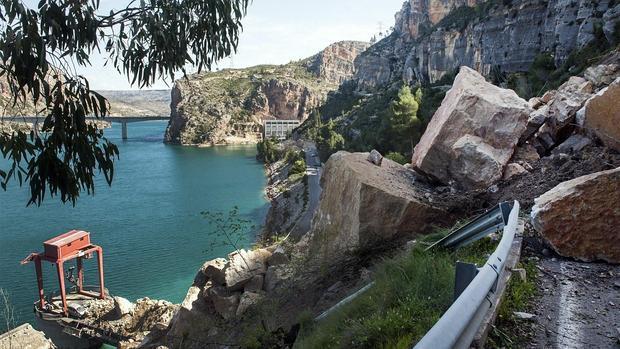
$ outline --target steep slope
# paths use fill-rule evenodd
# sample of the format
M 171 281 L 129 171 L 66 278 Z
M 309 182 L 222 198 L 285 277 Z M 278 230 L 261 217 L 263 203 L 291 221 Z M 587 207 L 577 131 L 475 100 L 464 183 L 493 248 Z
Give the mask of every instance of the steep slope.
M 334 119 L 334 128 L 345 140 L 344 150 L 353 151 L 369 151 L 374 148 L 384 153 L 399 152 L 408 159 L 412 152 L 394 143 L 391 131 L 391 103 L 397 99 L 399 90 L 405 83 L 415 89 L 421 87 L 422 97 L 417 116 L 421 128 L 416 134 L 421 134 L 440 104 L 460 67 L 467 66 L 482 74 L 495 84 L 512 89 L 524 99 L 543 94 L 547 90 L 557 88 L 571 76 L 579 75 L 589 66 L 594 65 L 620 42 L 620 3 L 614 0 L 589 1 L 583 0 L 407 0 L 395 17 L 395 25 L 391 34 L 373 45 L 355 59 L 355 76 L 331 95 L 321 109 L 323 123 L 329 119 Z M 308 122 L 300 129 L 310 136 L 317 133 L 312 129 L 315 122 Z
M 221 71 L 196 74 L 176 82 L 172 92 L 171 118 L 166 135 L 166 142 L 186 145 L 191 144 L 209 145 L 237 143 L 252 143 L 259 139 L 262 121 L 268 119 L 296 119 L 302 121 L 325 100 L 328 92 L 336 90 L 341 82 L 351 77 L 354 72 L 353 62 L 357 55 L 369 46 L 362 42 L 340 42 L 331 45 L 315 56 L 299 61 L 280 66 L 265 65 L 242 69 L 229 69 Z
M 575 49 L 583 48 L 595 38 L 597 30 L 602 30 L 609 41 L 616 40 L 615 34 L 620 13 L 620 5 L 613 1 L 567 0 L 491 0 L 487 1 L 465 0 L 408 0 L 395 17 L 396 21 L 393 33 L 356 59 L 356 79 L 364 89 L 383 85 L 398 77 L 407 82 L 419 81 L 433 83 L 462 65 L 466 65 L 488 76 L 494 70 L 505 72 L 527 71 L 534 60 L 541 52 L 548 52 L 554 57 L 556 64 L 564 62 Z

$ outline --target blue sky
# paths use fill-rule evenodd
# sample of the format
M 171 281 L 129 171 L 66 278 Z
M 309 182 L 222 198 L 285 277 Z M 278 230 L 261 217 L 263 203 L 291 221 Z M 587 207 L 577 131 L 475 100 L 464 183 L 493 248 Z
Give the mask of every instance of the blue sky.
M 260 64 L 280 64 L 310 56 L 333 42 L 344 40 L 359 40 L 368 41 L 374 34 L 379 32 L 380 22 L 384 32 L 394 24 L 394 15 L 401 7 L 405 0 L 314 0 L 310 1 L 288 0 L 254 0 L 248 10 L 248 15 L 243 19 L 244 31 L 241 36 L 238 53 L 231 58 L 219 62 L 219 68 L 240 68 Z M 93 88 L 103 90 L 116 89 L 131 89 L 127 79 L 112 69 L 103 67 L 103 60 L 100 56 L 92 59 L 93 67 L 81 69 L 81 73 L 88 78 Z M 101 5 L 103 12 L 124 7 L 129 2 L 125 0 L 102 0 Z M 164 82 L 160 82 L 151 88 L 168 88 Z M 27 4 L 34 7 L 38 1 L 34 0 L 25 0 Z

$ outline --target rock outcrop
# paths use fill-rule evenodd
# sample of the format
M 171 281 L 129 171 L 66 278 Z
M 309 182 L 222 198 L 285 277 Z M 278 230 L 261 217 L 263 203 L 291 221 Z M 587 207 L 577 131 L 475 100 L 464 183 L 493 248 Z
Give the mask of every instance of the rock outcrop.
M 35 330 L 30 324 L 26 323 L 0 335 L 0 348 L 13 349 L 53 349 L 57 348 L 51 340 L 47 338 L 43 332 Z
M 195 74 L 186 79 L 176 81 L 171 93 L 171 117 L 165 137 L 165 142 L 187 145 L 206 145 L 244 143 L 254 143 L 260 139 L 263 119 L 293 119 L 304 121 L 325 99 L 328 93 L 338 88 L 339 84 L 354 74 L 353 59 L 368 46 L 364 42 L 340 42 L 331 45 L 315 56 L 299 61 L 280 66 L 265 65 L 242 69 L 228 69 L 217 72 Z
M 580 126 L 588 131 L 593 133 L 606 145 L 620 152 L 620 78 L 617 78 L 614 82 L 599 92 L 587 101 L 583 109 L 579 112 L 577 121 Z
M 535 204 L 531 213 L 531 219 L 534 227 L 560 255 L 586 261 L 603 260 L 612 263 L 620 263 L 620 206 L 620 167 L 613 170 L 600 172 L 580 177 L 560 184 L 535 200 Z
M 312 228 L 308 238 L 311 248 L 317 249 L 317 253 L 330 255 L 339 254 L 358 249 L 370 248 L 379 244 L 418 233 L 430 233 L 431 226 L 440 222 L 450 224 L 450 215 L 426 200 L 424 191 L 414 185 L 415 179 L 414 172 L 384 157 L 380 167 L 367 160 L 369 153 L 350 153 L 342 151 L 332 155 L 326 164 L 321 180 L 322 192 L 318 210 L 314 218 Z
M 393 33 L 359 56 L 356 61 L 357 70 L 355 78 L 363 89 L 371 89 L 396 79 L 403 79 L 408 82 L 414 81 L 435 82 L 462 65 L 470 66 L 486 76 L 493 70 L 505 72 L 525 72 L 540 52 L 550 52 L 558 63 L 564 62 L 572 51 L 583 47 L 595 38 L 595 27 L 603 27 L 605 33 L 611 40 L 620 11 L 620 4 L 607 1 L 573 0 L 522 0 L 500 1 L 460 0 L 408 0 L 397 14 Z
M 466 189 L 485 188 L 501 179 L 505 168 L 513 154 L 519 138 L 526 128 L 526 124 L 531 110 L 527 102 L 516 95 L 514 91 L 500 88 L 489 83 L 478 73 L 467 67 L 462 67 L 451 90 L 447 93 L 442 104 L 433 117 L 420 141 L 415 148 L 411 164 L 418 170 L 445 184 L 453 182 L 459 187 Z

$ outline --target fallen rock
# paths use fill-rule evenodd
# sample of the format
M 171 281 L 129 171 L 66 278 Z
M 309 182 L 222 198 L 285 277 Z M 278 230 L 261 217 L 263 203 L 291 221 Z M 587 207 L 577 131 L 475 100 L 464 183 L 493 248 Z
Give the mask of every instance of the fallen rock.
M 544 105 L 546 103 L 544 102 L 543 102 L 541 98 L 537 97 L 533 97 L 528 100 L 528 102 L 529 106 L 533 109 L 537 109 Z
M 516 176 L 522 175 L 528 173 L 528 172 L 524 167 L 517 163 L 511 163 L 507 165 L 503 176 L 503 180 L 508 180 Z
M 562 153 L 569 154 L 580 152 L 584 148 L 592 143 L 592 140 L 589 138 L 578 134 L 574 134 L 561 144 L 553 150 L 553 153 L 556 154 Z
M 322 192 L 318 208 L 314 218 L 312 228 L 308 236 L 311 241 L 309 248 L 311 252 L 330 255 L 336 257 L 347 251 L 375 246 L 379 243 L 402 237 L 409 237 L 419 233 L 429 233 L 437 222 L 448 224 L 452 223 L 451 214 L 431 203 L 423 196 L 427 192 L 417 187 L 413 172 L 385 157 L 382 167 L 375 166 L 366 160 L 368 153 L 351 153 L 340 151 L 331 156 L 325 166 L 324 172 L 321 178 Z
M 531 143 L 526 143 L 516 148 L 515 152 L 510 162 L 520 163 L 519 164 L 525 167 L 530 166 L 534 163 L 540 159 L 540 155 L 538 153 L 536 149 Z
M 412 160 L 413 167 L 445 184 L 454 180 L 458 186 L 465 189 L 486 188 L 502 178 L 503 170 L 512 156 L 518 141 L 525 129 L 528 118 L 532 110 L 526 101 L 520 98 L 514 91 L 500 88 L 489 83 L 477 72 L 467 67 L 461 67 L 460 71 L 438 110 L 433 117 L 420 141 L 415 148 Z
M 383 158 L 383 157 L 378 151 L 373 149 L 369 154 L 368 157 L 368 161 L 378 166 L 381 166 Z
M 263 289 L 264 281 L 264 275 L 255 275 L 244 287 L 244 291 L 249 292 L 257 292 L 262 290 Z
M 545 92 L 541 98 L 541 101 L 546 104 L 547 104 L 552 101 L 555 97 L 557 92 L 556 90 L 550 90 L 546 92 Z
M 226 320 L 229 320 L 235 317 L 240 298 L 240 294 L 237 292 L 231 292 L 222 287 L 214 287 L 209 290 L 209 299 L 212 301 L 215 311 Z
M 566 82 L 559 87 L 556 93 L 555 99 L 549 105 L 549 118 L 547 123 L 552 131 L 551 133 L 554 139 L 562 138 L 563 134 L 568 132 L 566 128 L 570 129 L 575 120 L 576 114 L 593 92 L 593 88 L 592 83 L 581 77 L 573 76 Z
M 129 314 L 134 313 L 133 312 L 135 308 L 135 304 L 124 298 L 123 297 L 115 296 L 114 298 L 113 296 L 114 302 L 114 309 L 116 314 L 119 318 Z
M 587 68 L 584 72 L 584 77 L 594 85 L 598 87 L 611 84 L 620 74 L 620 66 L 616 64 L 604 64 Z
M 620 78 L 617 78 L 613 83 L 606 88 L 600 91 L 587 101 L 583 109 L 578 112 L 577 123 L 586 130 L 593 133 L 606 145 L 616 150 L 620 151 Z
M 546 105 L 534 111 L 529 115 L 525 130 L 520 138 L 519 144 L 522 144 L 533 136 L 549 118 L 549 106 Z
M 225 284 L 229 290 L 234 291 L 243 289 L 244 284 L 248 282 L 254 275 L 266 273 L 266 262 L 271 253 L 264 249 L 249 251 L 243 249 L 229 254 L 229 262 L 224 270 Z
M 620 263 L 620 202 L 620 167 L 613 170 L 599 172 L 574 179 L 562 183 L 536 199 L 531 214 L 532 225 L 542 235 L 558 254 L 566 257 L 570 257 L 585 261 L 603 260 L 612 263 Z
M 532 320 L 536 317 L 534 316 L 536 315 L 528 313 L 524 312 L 513 312 L 513 314 L 517 319 L 526 320 Z
M 47 338 L 43 332 L 35 330 L 29 323 L 25 323 L 5 333 L 0 334 L 0 348 L 13 349 L 52 349 L 57 348 L 51 340 Z
M 265 276 L 264 287 L 265 291 L 270 292 L 274 291 L 285 281 L 289 279 L 292 275 L 292 271 L 288 266 L 284 265 L 276 266 L 269 267 L 267 271 Z
M 225 273 L 224 271 L 226 266 L 227 260 L 223 258 L 217 258 L 212 260 L 211 260 L 204 263 L 200 270 L 205 276 L 215 284 L 221 285 L 225 283 Z
M 290 262 L 290 261 L 283 247 L 282 246 L 278 246 L 273 253 L 269 258 L 267 262 L 269 266 L 286 264 Z
M 265 297 L 261 294 L 252 292 L 245 292 L 241 295 L 236 313 L 236 317 L 241 317 L 247 310 L 254 306 L 261 301 Z

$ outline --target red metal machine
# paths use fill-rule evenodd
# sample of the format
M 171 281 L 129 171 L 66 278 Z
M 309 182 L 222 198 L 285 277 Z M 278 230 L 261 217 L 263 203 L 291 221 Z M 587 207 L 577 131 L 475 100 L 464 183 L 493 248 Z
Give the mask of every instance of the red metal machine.
M 32 253 L 20 263 L 25 264 L 34 260 L 35 264 L 39 296 L 39 310 L 44 311 L 46 308 L 43 286 L 42 261 L 47 261 L 56 265 L 62 303 L 62 311 L 64 316 L 68 316 L 67 298 L 65 284 L 64 263 L 76 258 L 77 274 L 77 293 L 90 297 L 104 299 L 105 297 L 103 266 L 103 252 L 101 247 L 90 243 L 90 233 L 83 231 L 72 230 L 44 242 L 44 252 L 40 253 Z M 100 289 L 99 293 L 91 292 L 84 290 L 84 280 L 83 259 L 87 259 L 91 258 L 93 253 L 97 253 L 98 265 L 98 276 Z

